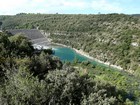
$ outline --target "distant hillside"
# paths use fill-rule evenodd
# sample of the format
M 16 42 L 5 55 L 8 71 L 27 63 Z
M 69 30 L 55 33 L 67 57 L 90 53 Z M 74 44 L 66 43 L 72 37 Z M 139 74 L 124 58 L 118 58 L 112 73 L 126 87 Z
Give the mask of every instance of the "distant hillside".
M 132 16 L 140 17 L 140 14 L 133 14 Z
M 7 30 L 14 35 L 20 33 L 28 38 L 34 40 L 32 39 L 44 38 L 44 37 L 41 33 L 41 32 L 35 29 L 15 29 L 11 30 Z
M 54 42 L 55 42 L 67 45 L 77 49 L 80 49 L 86 52 L 91 56 L 105 62 L 109 62 L 112 64 L 121 66 L 124 69 L 128 70 L 135 71 L 136 74 L 140 73 L 140 23 L 140 19 L 135 16 L 130 15 L 118 14 L 110 14 L 104 15 L 106 14 L 94 15 L 71 15 L 51 14 L 53 15 L 47 14 L 48 15 L 42 14 L 18 14 L 20 15 L 10 16 L 0 17 L 0 21 L 3 21 L 3 26 L 2 24 L 3 29 L 33 29 L 39 27 L 39 29 L 45 30 L 46 32 L 50 32 L 51 34 L 50 38 L 52 38 Z

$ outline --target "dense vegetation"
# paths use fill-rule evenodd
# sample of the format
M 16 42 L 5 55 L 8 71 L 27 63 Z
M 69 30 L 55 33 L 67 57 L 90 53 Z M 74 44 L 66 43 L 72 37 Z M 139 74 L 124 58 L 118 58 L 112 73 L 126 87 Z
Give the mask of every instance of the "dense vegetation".
M 39 50 L 34 49 L 28 39 L 18 34 L 14 36 L 8 33 L 0 33 L 0 99 L 0 103 L 4 104 L 17 105 L 22 104 L 20 105 L 42 104 L 40 105 L 48 104 L 53 105 L 57 104 L 64 105 L 72 104 L 85 105 L 105 105 L 133 105 L 134 102 L 139 103 L 140 91 L 139 87 L 140 85 L 139 79 L 140 77 L 140 35 L 139 27 L 140 29 L 140 19 L 136 16 L 132 16 L 120 14 L 94 15 L 63 15 L 55 14 L 51 15 L 41 14 L 18 14 L 14 16 L 0 16 L 0 25 L 2 25 L 3 30 L 20 29 L 34 29 L 38 28 L 45 31 L 50 34 L 49 38 L 51 38 L 53 42 L 67 45 L 77 49 L 80 49 L 86 52 L 91 56 L 105 62 L 109 62 L 112 64 L 121 66 L 125 70 L 133 71 L 133 74 L 129 74 L 124 72 L 115 71 L 111 68 L 107 68 L 95 65 L 94 66 L 88 62 L 79 63 L 75 60 L 72 64 L 70 63 L 62 63 L 58 58 L 51 55 L 52 51 L 50 50 Z M 35 38 L 35 36 L 31 36 L 31 38 Z
M 27 14 L 21 13 L 23 14 L 18 14 L 14 16 L 1 16 L 0 19 L 3 23 L 2 27 L 4 28 L 2 29 L 21 29 L 25 28 L 28 29 L 37 28 L 44 30 L 49 33 L 51 33 L 50 37 L 54 42 L 64 44 L 72 47 L 78 49 L 80 49 L 86 52 L 91 56 L 105 62 L 109 62 L 112 64 L 121 66 L 123 69 L 131 71 L 138 75 L 139 75 L 140 71 L 139 63 L 140 57 L 140 46 L 139 48 L 140 40 L 140 35 L 139 37 L 140 31 L 139 32 L 140 26 L 140 19 L 136 17 L 122 14 L 111 14 L 103 15 L 105 14 L 95 15 L 65 15 L 55 14 L 51 15 L 39 14 Z
M 73 63 L 72 65 L 79 71 L 80 71 L 81 74 L 85 73 L 89 74 L 90 77 L 95 79 L 98 80 L 103 81 L 107 83 L 111 84 L 117 88 L 118 89 L 123 90 L 123 94 L 126 95 L 124 92 L 128 93 L 126 97 L 132 99 L 136 100 L 135 101 L 135 102 L 140 100 L 140 87 L 139 89 L 140 83 L 139 78 L 135 77 L 135 76 L 128 73 L 127 72 L 119 71 L 116 69 L 111 68 L 104 66 L 98 65 L 94 66 L 93 64 L 88 61 L 85 61 L 81 63 L 76 64 L 78 63 Z M 121 100 L 121 97 L 120 98 Z
M 63 64 L 58 58 L 51 55 L 50 50 L 37 50 L 32 47 L 32 45 L 27 38 L 20 35 L 10 35 L 6 33 L 0 33 L 0 51 L 1 49 L 0 56 L 0 104 L 5 105 L 67 105 L 71 104 L 76 105 L 127 105 L 133 105 L 133 102 L 130 100 L 135 100 L 135 97 L 128 98 L 128 94 L 124 89 L 118 88 L 99 79 L 95 78 L 95 75 L 88 75 L 92 73 L 83 73 L 79 70 L 75 69 L 68 63 Z M 88 63 L 83 62 L 83 69 Z M 91 69 L 96 69 L 92 66 L 93 67 L 88 69 Z M 78 65 L 75 61 L 74 64 Z M 98 69 L 102 69 L 97 67 Z

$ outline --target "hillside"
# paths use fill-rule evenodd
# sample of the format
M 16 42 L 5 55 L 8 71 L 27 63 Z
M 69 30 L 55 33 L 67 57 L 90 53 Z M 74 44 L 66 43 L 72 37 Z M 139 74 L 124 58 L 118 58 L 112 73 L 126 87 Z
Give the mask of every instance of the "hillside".
M 35 39 L 44 38 L 44 37 L 41 33 L 41 32 L 35 29 L 26 29 L 28 30 L 22 29 L 12 29 L 14 30 L 9 30 L 7 31 L 14 35 L 17 34 L 21 34 L 28 38 L 29 39 L 34 40 Z
M 103 104 L 110 105 L 125 105 L 132 104 L 137 99 L 133 96 L 134 94 L 130 95 L 132 97 L 129 97 L 129 90 L 124 90 L 124 88 L 118 88 L 115 86 L 99 79 L 95 75 L 90 76 L 89 74 L 83 73 L 77 70 L 70 64 L 66 63 L 62 64 L 62 62 L 57 58 L 48 53 L 49 50 L 40 50 L 40 53 L 36 53 L 36 49 L 33 48 L 31 42 L 25 37 L 18 34 L 12 36 L 8 34 L 0 32 L 0 49 L 2 49 L 0 53 L 0 104 L 3 105 L 60 105 L 86 105 L 84 104 L 95 105 Z M 125 79 L 121 74 L 117 72 L 112 72 L 116 75 L 115 79 L 118 75 L 121 79 L 118 83 L 126 86 L 127 75 Z M 102 68 L 94 68 L 95 71 L 101 72 L 101 71 L 105 72 L 107 70 L 102 70 Z M 139 96 L 138 90 L 134 92 Z M 86 64 L 85 67 L 89 67 Z M 108 69 L 107 71 L 111 73 Z M 83 65 L 87 63 L 83 63 Z M 90 68 L 93 72 L 92 68 Z M 123 80 L 126 79 L 126 81 Z
M 3 29 L 31 29 L 39 27 L 39 29 L 44 30 L 47 32 L 51 33 L 50 38 L 53 39 L 53 42 L 64 44 L 70 46 L 74 48 L 83 50 L 85 52 L 89 53 L 89 55 L 100 60 L 105 62 L 109 62 L 112 64 L 120 66 L 124 69 L 127 70 L 135 72 L 135 74 L 139 75 L 140 71 L 140 45 L 139 47 L 140 41 L 140 19 L 134 16 L 132 16 L 121 14 L 110 14 L 104 15 L 106 14 L 94 15 L 75 15 L 47 14 L 49 15 L 41 14 L 17 14 L 19 15 L 5 17 L 0 17 L 0 21 L 3 21 L 3 26 L 2 24 Z

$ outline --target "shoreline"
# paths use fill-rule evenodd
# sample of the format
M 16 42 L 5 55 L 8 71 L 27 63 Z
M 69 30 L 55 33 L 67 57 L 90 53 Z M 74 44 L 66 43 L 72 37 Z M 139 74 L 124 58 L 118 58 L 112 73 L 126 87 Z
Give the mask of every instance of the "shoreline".
M 80 49 L 80 50 L 75 49 L 77 48 L 73 48 L 69 46 L 63 45 L 65 44 L 56 43 L 52 42 L 52 44 L 61 45 L 59 46 L 67 47 L 72 49 L 77 53 L 88 58 L 92 60 L 94 60 L 98 62 L 109 66 L 112 67 L 116 68 L 120 70 L 122 70 L 124 69 L 119 66 L 110 64 L 109 62 L 104 62 L 98 59 L 94 58 L 87 53 Z
M 118 69 L 120 71 L 124 71 L 129 73 L 131 74 L 135 73 L 131 70 L 125 70 L 120 66 L 114 65 L 109 62 L 104 62 L 91 56 L 87 53 L 80 49 L 81 50 L 78 50 L 74 48 L 72 48 L 73 50 L 79 54 L 80 54 L 90 59 L 98 62 L 111 67 L 114 68 Z M 70 48 L 71 48 L 71 47 L 70 46 Z
M 133 71 L 131 70 L 125 70 L 121 67 L 116 65 L 114 65 L 109 62 L 104 62 L 91 56 L 87 53 L 80 49 L 80 50 L 75 49 L 77 48 L 72 48 L 71 46 L 67 46 L 63 44 L 57 43 L 55 43 L 51 41 L 52 44 L 61 45 L 59 46 L 67 47 L 72 49 L 77 53 L 90 59 L 98 62 L 111 67 L 114 68 L 118 69 L 119 71 L 123 71 L 127 72 L 131 74 L 133 74 Z
M 123 70 L 124 69 L 119 66 L 110 64 L 109 62 L 104 62 L 98 59 L 94 58 L 87 53 L 82 50 L 78 50 L 74 48 L 71 48 L 74 50 L 78 53 L 92 60 L 94 60 L 98 62 L 106 65 L 111 67 L 119 69 L 119 70 Z

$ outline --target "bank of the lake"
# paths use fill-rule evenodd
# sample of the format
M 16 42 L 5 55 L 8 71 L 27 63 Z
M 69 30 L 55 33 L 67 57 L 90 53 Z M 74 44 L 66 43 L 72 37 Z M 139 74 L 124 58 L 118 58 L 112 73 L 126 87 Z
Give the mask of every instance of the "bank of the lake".
M 109 62 L 104 62 L 98 59 L 92 57 L 87 53 L 82 50 L 78 50 L 74 48 L 72 48 L 69 46 L 67 46 L 62 44 L 56 43 L 52 43 L 57 45 L 60 46 L 55 49 L 60 49 L 65 48 L 70 49 L 74 51 L 75 51 L 76 54 L 81 56 L 81 57 L 85 58 L 84 61 L 87 60 L 88 61 L 95 62 L 97 62 L 93 64 L 98 64 L 110 67 L 115 68 L 119 70 L 123 70 L 124 69 L 119 66 L 110 64 Z M 63 60 L 67 60 L 67 58 L 65 59 L 60 59 Z M 81 58 L 80 60 L 77 56 L 77 60 L 78 58 L 81 62 Z M 58 56 L 60 55 L 55 54 Z M 71 52 L 66 52 L 69 53 Z M 56 51 L 56 53 L 57 53 L 57 52 Z M 69 62 L 69 59 L 68 60 Z M 74 59 L 73 58 L 73 60 L 74 60 Z M 83 61 L 84 60 L 82 60 L 82 61 Z
M 77 48 L 73 48 L 69 46 L 67 46 L 63 44 L 57 43 L 55 43 L 51 42 L 54 44 L 59 45 L 57 46 L 68 48 L 73 50 L 77 53 L 87 58 L 88 61 L 97 62 L 93 64 L 95 64 L 104 65 L 102 66 L 114 68 L 119 70 L 128 72 L 129 73 L 133 74 L 133 71 L 131 70 L 125 70 L 121 67 L 117 65 L 114 65 L 109 62 L 104 62 L 91 56 L 87 53 L 80 49 L 80 50 L 75 49 Z

